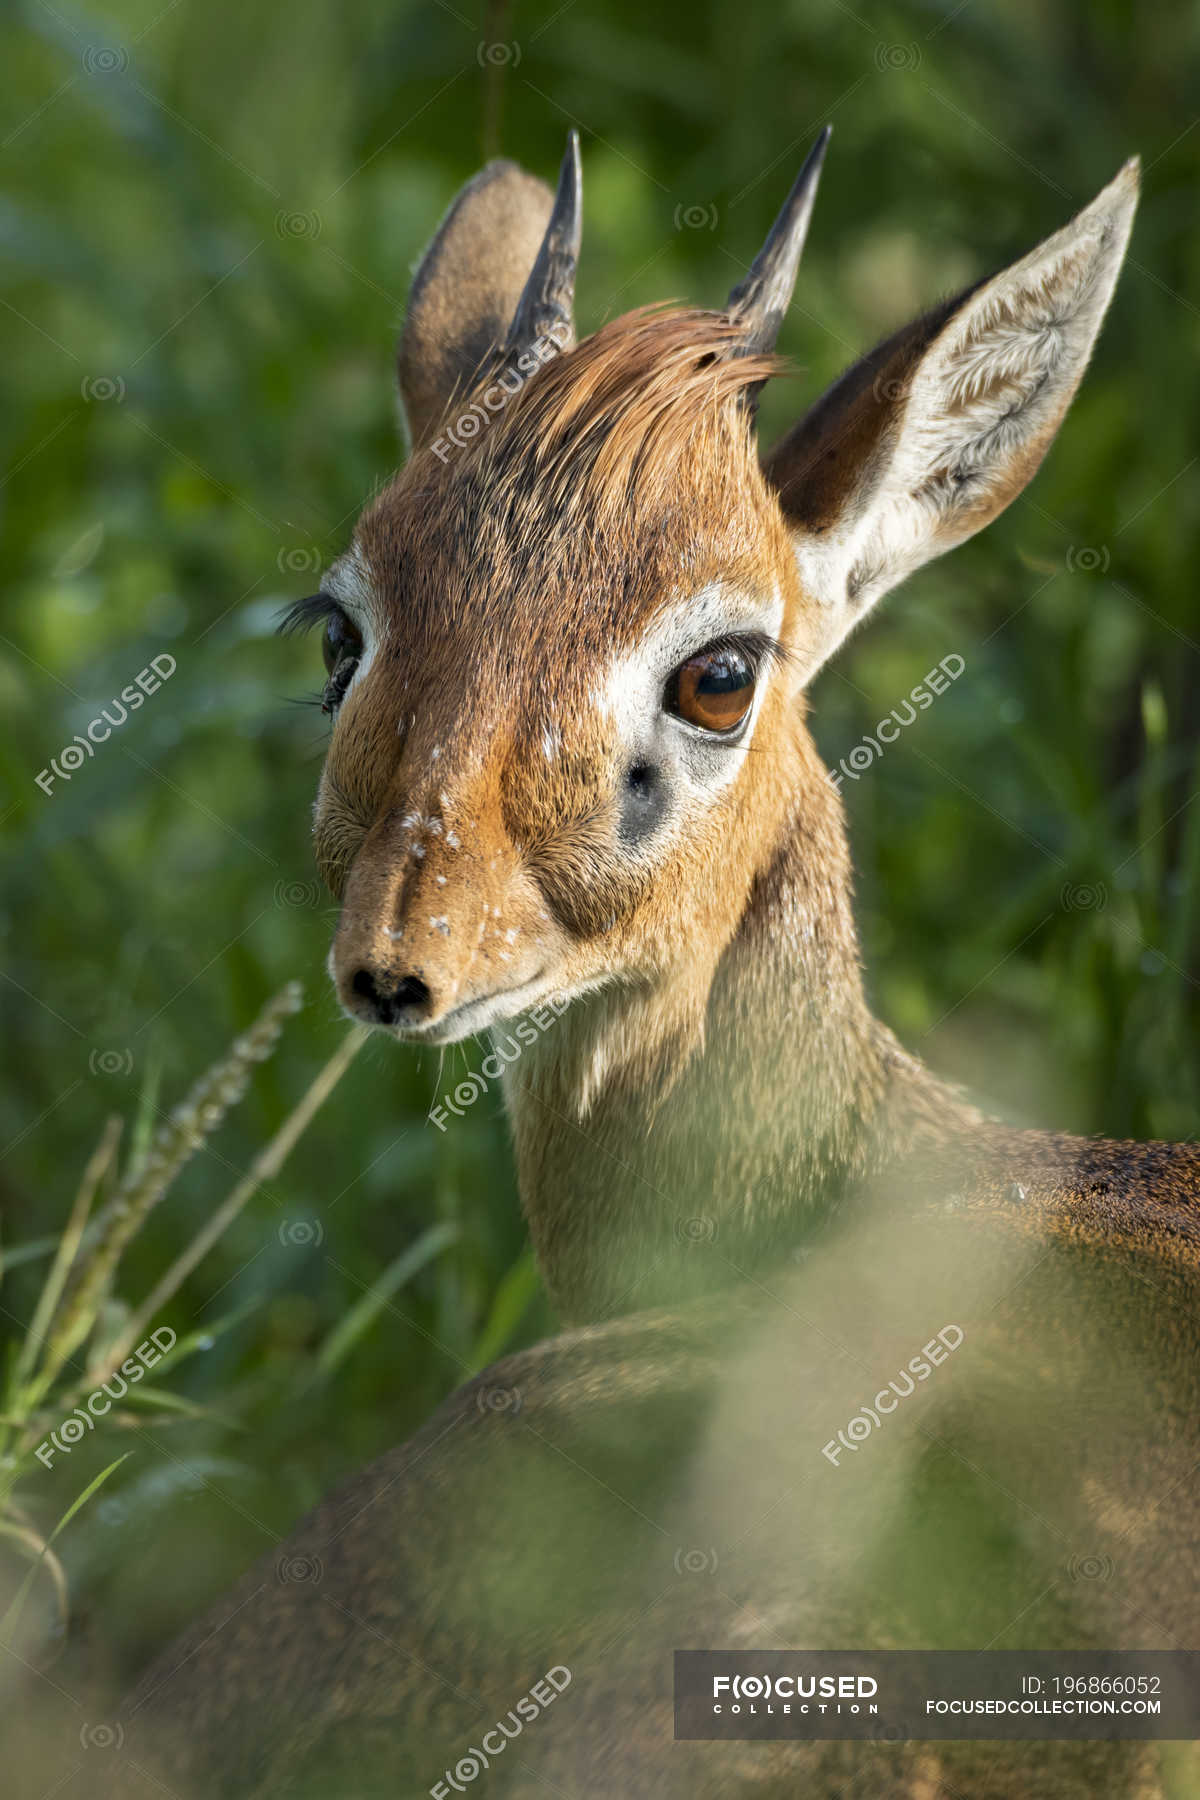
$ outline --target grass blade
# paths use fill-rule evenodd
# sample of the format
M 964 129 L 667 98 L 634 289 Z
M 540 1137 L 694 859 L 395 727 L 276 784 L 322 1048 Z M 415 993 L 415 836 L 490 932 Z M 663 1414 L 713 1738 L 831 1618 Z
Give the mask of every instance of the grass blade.
M 12 1636 L 33 1584 L 55 1541 L 71 1520 L 132 1452 L 126 1452 L 100 1472 L 73 1501 L 44 1542 L 38 1557 L 22 1581 L 13 1600 L 0 1621 L 0 1642 L 7 1642 Z
M 102 1384 L 150 1327 L 189 1274 L 237 1216 L 263 1183 L 273 1179 L 319 1108 L 333 1090 L 365 1041 L 366 1032 L 352 1030 L 321 1070 L 293 1112 L 251 1165 L 250 1169 L 162 1277 L 139 1308 L 131 1316 L 120 1335 L 84 1377 L 84 1386 L 91 1388 Z
M 32 1375 L 54 1319 L 83 1235 L 95 1196 L 116 1155 L 122 1129 L 121 1117 L 114 1115 L 107 1121 L 98 1144 L 84 1171 L 67 1225 L 41 1291 L 33 1319 L 25 1335 L 14 1373 L 14 1391 L 20 1389 Z M 17 1398 L 13 1410 L 22 1410 Z
M 406 1250 L 394 1260 L 327 1338 L 317 1355 L 317 1375 L 323 1378 L 331 1375 L 397 1292 L 433 1259 L 457 1240 L 459 1233 L 458 1225 L 443 1222 L 430 1227 Z
M 498 1287 L 486 1322 L 471 1352 L 470 1366 L 473 1373 L 485 1367 L 503 1354 L 535 1294 L 540 1280 L 532 1252 L 527 1250 L 505 1274 Z

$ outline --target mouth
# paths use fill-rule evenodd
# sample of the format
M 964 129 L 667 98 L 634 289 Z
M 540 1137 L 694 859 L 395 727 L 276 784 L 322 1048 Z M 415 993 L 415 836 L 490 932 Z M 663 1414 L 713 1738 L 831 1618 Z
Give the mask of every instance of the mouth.
M 541 1000 L 547 1000 L 556 992 L 545 978 L 545 970 L 539 970 L 537 974 L 518 986 L 471 999 L 453 1007 L 436 1019 L 424 1023 L 376 1027 L 399 1042 L 440 1047 L 452 1044 L 474 1036 L 494 1025 L 505 1023 L 527 1011 Z

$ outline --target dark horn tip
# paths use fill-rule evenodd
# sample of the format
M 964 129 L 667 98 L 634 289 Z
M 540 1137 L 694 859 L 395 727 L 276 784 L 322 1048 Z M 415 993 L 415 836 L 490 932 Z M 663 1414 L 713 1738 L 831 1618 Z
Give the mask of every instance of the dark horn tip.
M 573 128 L 569 132 L 549 220 L 534 266 L 516 309 L 505 347 L 505 354 L 531 347 L 536 341 L 550 335 L 560 351 L 574 343 L 573 294 L 582 233 L 582 170 L 578 131 Z
M 832 127 L 826 124 L 818 134 L 762 248 L 745 280 L 732 290 L 726 307 L 731 317 L 746 327 L 743 354 L 772 350 L 791 297 Z
M 561 166 L 554 211 L 570 221 L 571 231 L 570 252 L 577 260 L 581 246 L 582 216 L 582 168 L 579 132 L 573 127 L 568 132 L 566 148 Z

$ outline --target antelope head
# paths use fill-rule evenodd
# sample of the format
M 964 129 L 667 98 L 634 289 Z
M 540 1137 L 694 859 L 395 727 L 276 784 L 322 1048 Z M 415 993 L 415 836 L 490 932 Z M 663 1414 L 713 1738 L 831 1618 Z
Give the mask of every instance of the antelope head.
M 851 368 L 762 462 L 755 445 L 754 396 L 777 367 L 772 351 L 796 273 L 826 142 L 822 134 L 756 263 L 721 312 L 667 309 L 629 313 L 576 344 L 571 312 L 580 232 L 579 153 L 572 135 L 556 195 L 508 162 L 492 163 L 460 193 L 418 268 L 399 351 L 399 384 L 412 447 L 405 466 L 363 511 L 350 546 L 296 620 L 321 624 L 333 733 L 315 810 L 315 853 L 342 911 L 329 966 L 350 1015 L 412 1041 L 447 1044 L 544 1002 L 610 985 L 665 995 L 699 1027 L 714 971 L 807 784 L 832 792 L 806 734 L 804 690 L 822 663 L 890 586 L 985 525 L 1025 486 L 1042 459 L 1081 377 L 1113 289 L 1137 200 L 1134 162 L 1069 224 L 1016 264 L 919 317 Z

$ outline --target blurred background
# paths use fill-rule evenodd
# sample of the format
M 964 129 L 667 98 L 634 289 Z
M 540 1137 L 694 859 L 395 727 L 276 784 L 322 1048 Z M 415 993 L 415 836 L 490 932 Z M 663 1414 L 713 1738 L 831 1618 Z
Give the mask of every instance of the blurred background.
M 1083 391 L 1033 488 L 986 534 L 896 592 L 813 688 L 813 728 L 829 762 L 846 757 L 942 658 L 963 658 L 960 679 L 858 778 L 844 781 L 871 996 L 906 1044 L 1016 1120 L 1110 1135 L 1188 1137 L 1195 1131 L 1200 621 L 1193 567 L 1200 506 L 1198 13 L 1157 0 L 1066 3 L 588 0 L 528 4 L 109 0 L 103 11 L 41 0 L 8 13 L 0 123 L 4 619 L 0 624 L 3 1092 L 0 1096 L 0 1331 L 17 1359 L 83 1169 L 112 1113 L 126 1119 L 122 1166 L 275 990 L 298 977 L 308 997 L 238 1107 L 198 1152 L 129 1248 L 108 1307 L 118 1321 L 189 1247 L 343 1040 L 322 965 L 335 916 L 311 869 L 307 829 L 328 725 L 303 699 L 320 687 L 319 646 L 273 636 L 279 608 L 316 588 L 363 500 L 399 459 L 391 358 L 413 264 L 460 183 L 498 151 L 553 179 L 570 124 L 583 135 L 586 211 L 578 306 L 581 332 L 639 303 L 672 298 L 719 306 L 752 259 L 817 129 L 832 121 L 834 139 L 783 349 L 798 373 L 767 390 L 762 429 L 770 441 L 850 358 L 937 297 L 1011 259 L 1068 218 L 1137 150 L 1146 185 L 1130 259 Z M 169 1416 L 112 1420 L 51 1467 L 23 1464 L 0 1581 L 9 1596 L 29 1555 L 98 1472 L 133 1451 L 56 1541 L 70 1584 L 70 1632 L 40 1577 L 29 1600 L 67 1693 L 98 1660 L 122 1680 L 343 1475 L 405 1436 L 468 1371 L 554 1327 L 525 1246 L 498 1094 L 437 1131 L 438 1058 L 372 1043 L 360 1052 L 301 1140 L 157 1315 L 191 1351 L 163 1381 L 180 1403 Z M 74 770 L 61 752 L 153 659 L 174 672 Z

